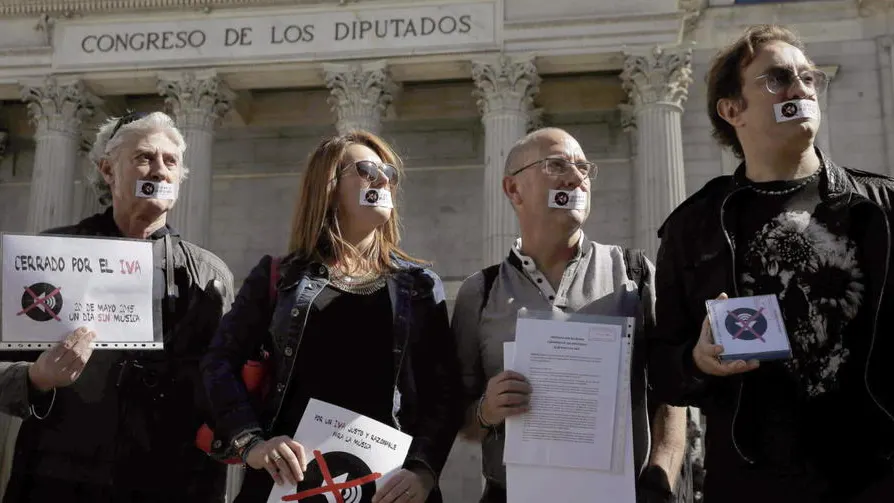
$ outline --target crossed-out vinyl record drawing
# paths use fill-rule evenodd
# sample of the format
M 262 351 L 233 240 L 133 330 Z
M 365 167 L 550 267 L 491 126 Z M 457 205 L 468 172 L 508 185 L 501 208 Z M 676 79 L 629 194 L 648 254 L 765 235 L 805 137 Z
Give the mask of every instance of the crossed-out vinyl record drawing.
M 364 461 L 355 455 L 346 452 L 332 451 L 324 454 L 315 450 L 314 459 L 309 462 L 302 482 L 298 484 L 295 493 L 282 497 L 282 501 L 299 501 L 303 503 L 371 503 L 376 490 L 376 481 L 383 476 L 378 473 L 374 473 Z
M 62 310 L 63 302 L 62 296 L 60 292 L 61 289 L 51 284 L 43 282 L 39 282 L 26 287 L 21 299 L 21 304 L 22 310 L 17 313 L 17 315 L 24 315 L 35 321 L 42 322 L 55 319 L 59 320 L 59 314 Z
M 758 340 L 765 342 L 763 336 L 766 332 L 768 328 L 768 324 L 767 320 L 763 314 L 763 308 L 756 310 L 748 308 L 738 308 L 727 312 L 727 316 L 725 322 L 725 327 L 731 337 L 738 340 Z

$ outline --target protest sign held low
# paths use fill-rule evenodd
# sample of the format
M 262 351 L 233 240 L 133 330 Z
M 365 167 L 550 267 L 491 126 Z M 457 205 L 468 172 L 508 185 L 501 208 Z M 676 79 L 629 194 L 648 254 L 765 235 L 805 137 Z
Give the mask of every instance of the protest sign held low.
M 267 502 L 274 503 L 297 501 L 308 503 L 325 503 L 329 501 L 342 501 L 346 503 L 370 503 L 377 490 L 383 486 L 387 480 L 403 466 L 413 438 L 379 422 L 346 409 L 311 398 L 293 439 L 304 446 L 308 459 L 304 480 L 296 486 L 286 484 L 282 486 L 274 485 Z
M 2 288 L 0 349 L 13 350 L 45 349 L 51 347 L 71 331 L 83 326 L 95 332 L 94 347 L 98 349 L 162 349 L 160 330 L 155 330 L 156 309 L 153 303 L 153 255 L 151 242 L 138 240 L 36 235 L 2 234 Z

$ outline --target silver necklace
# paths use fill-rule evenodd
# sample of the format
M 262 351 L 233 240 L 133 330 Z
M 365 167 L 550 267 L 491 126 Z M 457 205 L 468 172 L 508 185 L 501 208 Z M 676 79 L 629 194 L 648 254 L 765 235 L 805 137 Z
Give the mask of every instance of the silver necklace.
M 773 196 L 777 196 L 790 194 L 806 186 L 818 177 L 822 168 L 820 168 L 812 174 L 804 179 L 798 184 L 786 189 L 778 190 L 772 190 L 760 189 L 753 185 L 749 187 L 759 194 Z
M 361 295 L 368 295 L 384 287 L 386 283 L 386 276 L 380 274 L 375 271 L 370 271 L 359 276 L 354 276 L 348 275 L 336 267 L 326 267 L 329 271 L 330 281 L 330 285 L 339 290 L 349 293 Z

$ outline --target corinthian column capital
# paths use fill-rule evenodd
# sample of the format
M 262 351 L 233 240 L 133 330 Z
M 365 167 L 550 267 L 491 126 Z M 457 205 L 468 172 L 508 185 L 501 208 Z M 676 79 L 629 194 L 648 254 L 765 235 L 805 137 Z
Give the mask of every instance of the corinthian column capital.
M 36 125 L 38 136 L 51 131 L 74 137 L 79 137 L 82 123 L 92 116 L 101 100 L 88 91 L 80 80 L 62 79 L 52 76 L 39 80 L 26 81 L 21 83 L 22 88 L 21 97 L 27 106 L 31 120 Z
M 235 98 L 235 94 L 223 83 L 214 70 L 176 72 L 159 74 L 157 88 L 160 95 L 164 96 L 165 101 L 179 127 L 211 130 L 226 113 L 230 109 Z
M 537 70 L 531 58 L 513 58 L 503 55 L 492 58 L 472 61 L 472 76 L 476 86 L 475 95 L 481 114 L 486 117 L 491 114 L 513 112 L 528 115 L 532 112 L 534 97 L 539 90 L 540 78 L 537 74 Z
M 636 110 L 652 105 L 659 104 L 671 105 L 680 109 L 688 97 L 688 86 L 692 83 L 691 49 L 664 49 L 657 47 L 648 52 L 625 54 L 624 68 L 621 74 L 622 84 Z
M 331 93 L 328 101 L 337 116 L 336 128 L 341 135 L 353 130 L 362 129 L 378 134 L 381 128 L 382 118 L 393 100 L 399 87 L 392 79 L 384 60 L 364 63 L 336 64 L 323 64 L 325 82 Z

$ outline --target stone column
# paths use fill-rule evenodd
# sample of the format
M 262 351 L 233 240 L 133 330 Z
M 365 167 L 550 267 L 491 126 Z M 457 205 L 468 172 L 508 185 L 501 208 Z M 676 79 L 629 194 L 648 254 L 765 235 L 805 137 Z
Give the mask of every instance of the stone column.
M 513 144 L 527 133 L 532 119 L 536 118 L 533 108 L 534 97 L 539 90 L 540 79 L 532 59 L 502 56 L 472 62 L 472 74 L 476 87 L 475 95 L 480 110 L 485 131 L 484 232 L 483 255 L 484 265 L 499 263 L 504 259 L 511 245 L 519 234 L 517 220 L 511 205 L 501 190 L 506 158 Z
M 187 179 L 181 184 L 177 203 L 167 220 L 186 239 L 200 246 L 209 246 L 210 216 L 212 192 L 212 152 L 215 126 L 230 108 L 235 96 L 219 78 L 214 70 L 159 74 L 158 89 L 185 139 L 187 146 L 183 162 L 189 170 Z
M 816 145 L 827 155 L 831 155 L 830 118 L 828 111 L 828 96 L 831 91 L 831 85 L 839 70 L 839 65 L 820 66 L 821 70 L 825 72 L 828 78 L 828 86 L 826 92 L 819 96 L 818 101 L 821 113 L 821 124 L 815 140 Z
M 336 127 L 338 134 L 342 135 L 354 130 L 363 130 L 379 135 L 381 131 L 382 119 L 399 88 L 390 77 L 384 60 L 365 63 L 329 64 L 323 65 L 325 82 L 331 93 L 329 102 L 337 117 Z
M 628 180 L 632 189 L 631 194 L 635 192 L 636 182 L 636 168 L 639 162 L 638 157 L 638 151 L 639 147 L 637 137 L 637 128 L 634 107 L 628 103 L 622 103 L 618 105 L 620 113 L 619 119 L 622 131 L 626 134 L 629 151 L 629 161 Z M 637 211 L 636 206 L 637 202 L 635 197 L 629 197 L 626 202 L 627 210 L 630 215 L 635 215 Z M 635 235 L 636 229 L 635 219 L 631 219 L 630 228 L 631 235 Z
M 726 175 L 732 175 L 738 167 L 742 160 L 735 155 L 731 147 L 721 147 L 721 174 Z
M 49 77 L 41 81 L 22 82 L 22 99 L 27 105 L 31 119 L 36 126 L 36 151 L 30 192 L 29 209 L 26 232 L 36 233 L 50 228 L 73 223 L 77 220 L 72 211 L 74 183 L 80 164 L 78 150 L 80 145 L 82 122 L 92 115 L 99 100 L 88 91 L 80 81 Z
M 894 38 L 890 35 L 884 35 L 876 38 L 878 60 L 881 84 L 880 92 L 886 152 L 886 160 L 889 175 L 894 175 L 894 48 Z
M 104 211 L 106 207 L 99 202 L 97 194 L 94 190 L 90 179 L 91 175 L 98 168 L 89 160 L 89 153 L 92 147 L 93 142 L 86 138 L 82 138 L 79 150 L 79 166 L 77 179 L 79 183 L 75 192 L 76 199 L 73 205 L 73 210 L 75 215 L 79 215 L 81 219 L 85 218 Z
M 3 102 L 0 100 L 0 167 L 2 167 L 2 163 L 7 154 L 8 149 L 9 137 L 9 131 L 3 127 L 5 122 L 2 118 L 4 114 L 3 106 Z
M 658 248 L 657 230 L 666 217 L 686 197 L 681 122 L 683 106 L 688 94 L 688 86 L 691 82 L 691 49 L 681 50 L 665 50 L 657 47 L 651 51 L 625 55 L 624 68 L 621 75 L 623 85 L 633 106 L 637 128 L 637 139 L 638 147 L 635 190 L 636 207 L 635 242 L 637 247 L 643 248 L 648 256 L 654 259 Z

